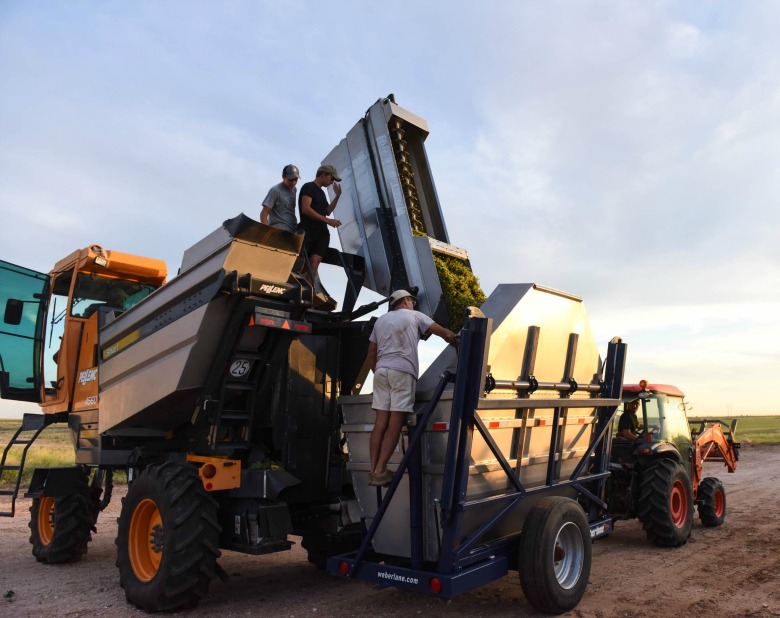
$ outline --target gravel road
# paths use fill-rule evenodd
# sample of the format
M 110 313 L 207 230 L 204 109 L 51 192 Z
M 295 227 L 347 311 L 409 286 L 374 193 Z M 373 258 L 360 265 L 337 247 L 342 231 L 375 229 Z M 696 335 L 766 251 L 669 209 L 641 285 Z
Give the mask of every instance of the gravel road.
M 601 618 L 674 616 L 763 617 L 780 615 L 780 446 L 744 445 L 736 474 L 727 474 L 724 467 L 707 464 L 704 475 L 720 477 L 726 487 L 728 515 L 723 527 L 703 528 L 697 519 L 690 541 L 680 549 L 659 549 L 647 543 L 638 521 L 618 522 L 615 533 L 595 543 L 591 579 L 584 600 L 568 616 Z M 537 615 L 524 599 L 516 573 L 448 602 L 390 589 L 378 590 L 367 584 L 332 577 L 308 563 L 304 552 L 297 543 L 290 552 L 257 557 L 225 552 L 219 562 L 230 575 L 229 583 L 213 582 L 209 593 L 196 609 L 175 613 L 193 617 L 275 616 L 359 618 L 402 615 L 407 618 L 418 616 L 520 617 Z M 27 510 L 30 502 L 22 499 L 16 518 L 0 521 L 0 616 L 140 616 L 144 613 L 126 604 L 114 564 L 116 521 L 124 488 L 118 488 L 108 509 L 101 514 L 88 554 L 81 563 L 51 567 L 36 562 L 30 552 Z

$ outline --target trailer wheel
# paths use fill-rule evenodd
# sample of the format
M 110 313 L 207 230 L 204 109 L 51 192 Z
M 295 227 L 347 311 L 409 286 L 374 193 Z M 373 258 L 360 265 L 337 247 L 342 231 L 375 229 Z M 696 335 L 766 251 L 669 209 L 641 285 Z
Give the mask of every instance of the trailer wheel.
M 709 477 L 702 480 L 698 489 L 698 497 L 701 501 L 698 507 L 699 516 L 703 525 L 711 527 L 719 526 L 724 522 L 726 515 L 726 494 L 722 482 L 716 478 Z
M 193 467 L 166 462 L 146 469 L 129 488 L 118 519 L 117 554 L 116 564 L 120 573 L 120 583 L 129 602 L 149 612 L 165 611 L 187 606 L 194 607 L 207 591 L 210 581 L 215 576 L 216 562 L 220 554 L 218 544 L 220 527 L 217 518 L 217 503 L 205 490 L 199 477 Z
M 592 544 L 588 522 L 583 509 L 572 499 L 560 497 L 548 497 L 540 500 L 528 513 L 520 539 L 519 548 L 519 572 L 522 589 L 526 598 L 535 609 L 549 613 L 563 613 L 575 607 L 585 593 L 591 568 Z
M 80 561 L 87 550 L 93 528 L 93 520 L 91 504 L 91 493 L 88 483 L 88 473 L 86 469 L 78 479 L 78 488 L 76 493 L 57 497 L 44 496 L 34 499 L 30 508 L 31 515 L 29 524 L 31 535 L 29 540 L 32 545 L 32 552 L 38 561 L 47 564 L 56 564 L 76 562 Z
M 691 533 L 693 517 L 693 503 L 691 482 L 688 475 L 680 464 L 668 459 L 661 459 L 646 471 L 640 484 L 638 514 L 648 538 L 656 545 L 666 547 L 678 547 L 686 543 Z

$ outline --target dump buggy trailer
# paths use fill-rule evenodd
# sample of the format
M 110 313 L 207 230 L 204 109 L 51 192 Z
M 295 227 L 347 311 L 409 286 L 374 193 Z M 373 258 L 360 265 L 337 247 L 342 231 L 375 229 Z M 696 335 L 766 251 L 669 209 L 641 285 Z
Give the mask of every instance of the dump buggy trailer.
M 75 562 L 86 552 L 98 515 L 111 500 L 113 472 L 126 470 L 129 487 L 118 521 L 117 567 L 128 601 L 148 611 L 170 610 L 196 603 L 220 571 L 217 560 L 223 549 L 256 555 L 289 549 L 289 535 L 300 535 L 311 561 L 323 565 L 333 554 L 360 552 L 342 560 L 351 576 L 369 573 L 369 561 L 404 562 L 417 571 L 433 561 L 445 597 L 499 576 L 508 567 L 521 569 L 528 599 L 538 608 L 556 612 L 575 605 L 586 588 L 590 538 L 610 531 L 604 484 L 608 471 L 604 446 L 621 387 L 626 346 L 616 339 L 601 362 L 580 298 L 532 284 L 498 286 L 480 310 L 469 308 L 461 357 L 449 347 L 420 379 L 418 395 L 426 410 L 410 440 L 410 454 L 423 449 L 423 462 L 400 461 L 395 484 L 409 484 L 409 492 L 391 489 L 383 502 L 366 486 L 365 429 L 373 421 L 360 392 L 369 370 L 364 361 L 373 320 L 362 318 L 383 304 L 383 300 L 355 307 L 363 286 L 385 296 L 398 287 L 415 289 L 424 312 L 444 322 L 453 319 L 435 264 L 437 255 L 448 255 L 470 273 L 468 254 L 449 243 L 423 144 L 428 126 L 388 98 L 376 102 L 342 143 L 322 162 L 338 165 L 345 187 L 339 207 L 343 251 L 329 250 L 324 262 L 343 268 L 347 283 L 339 311 L 318 311 L 311 284 L 300 273 L 302 238 L 238 215 L 186 251 L 178 275 L 168 282 L 164 263 L 93 245 L 73 253 L 45 274 L 5 262 L 0 264 L 0 396 L 41 404 L 43 415 L 28 415 L 5 449 L 0 470 L 17 474 L 15 488 L 1 492 L 3 515 L 13 515 L 27 449 L 38 434 L 51 423 L 67 423 L 73 437 L 77 466 L 35 470 L 29 488 L 33 553 L 43 563 Z M 406 544 L 405 523 L 390 510 L 407 494 L 416 523 Z M 567 559 L 551 562 L 541 540 L 558 524 L 555 549 Z M 20 463 L 8 463 L 12 450 L 21 450 Z

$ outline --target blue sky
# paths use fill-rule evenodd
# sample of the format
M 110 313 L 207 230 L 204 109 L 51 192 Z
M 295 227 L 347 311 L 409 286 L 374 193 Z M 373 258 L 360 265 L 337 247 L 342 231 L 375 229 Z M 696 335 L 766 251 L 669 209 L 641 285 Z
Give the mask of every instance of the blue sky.
M 431 131 L 426 147 L 452 244 L 466 248 L 486 293 L 502 282 L 536 282 L 584 297 L 600 350 L 614 334 L 630 343 L 627 380 L 673 383 L 685 391 L 697 414 L 778 413 L 773 395 L 780 365 L 780 250 L 778 246 L 780 186 L 780 4 L 772 2 L 622 2 L 428 1 L 297 3 L 253 1 L 78 2 L 2 0 L 0 12 L 0 258 L 46 272 L 60 257 L 89 244 L 164 259 L 175 274 L 185 249 L 239 211 L 259 218 L 260 201 L 288 162 L 297 164 L 305 180 L 374 101 L 393 91 L 399 104 L 428 121 Z M 20 407 L 0 401 L 0 414 Z

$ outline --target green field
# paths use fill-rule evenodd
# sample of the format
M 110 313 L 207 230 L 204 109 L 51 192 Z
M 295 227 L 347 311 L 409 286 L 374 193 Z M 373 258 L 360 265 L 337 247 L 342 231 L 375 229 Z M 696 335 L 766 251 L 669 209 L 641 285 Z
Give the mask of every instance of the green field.
M 70 433 L 65 425 L 52 425 L 46 429 L 31 447 L 28 455 L 23 478 L 28 483 L 33 469 L 37 467 L 47 467 L 74 465 L 74 453 Z M 780 443 L 780 416 L 747 416 L 738 418 L 736 433 L 736 440 L 742 443 Z M 0 450 L 8 443 L 20 422 L 15 420 L 0 420 Z M 16 446 L 12 452 L 7 463 L 12 464 L 18 463 L 18 458 L 21 453 L 21 447 Z M 12 478 L 13 472 L 4 472 L 0 482 L 7 484 Z M 730 425 L 732 418 L 724 417 L 720 419 Z M 117 477 L 116 482 L 122 482 Z
M 718 419 L 729 425 L 730 425 L 733 419 L 737 418 L 737 425 L 735 435 L 737 441 L 743 443 L 780 443 L 780 416 L 741 416 L 739 417 L 721 417 Z M 698 420 L 696 417 L 690 417 L 691 422 Z
M 73 465 L 75 462 L 73 445 L 69 431 L 63 423 L 46 428 L 29 450 L 27 457 L 23 479 L 28 482 L 32 474 L 32 470 L 37 467 L 52 467 Z M 0 447 L 4 449 L 21 423 L 21 420 L 0 420 Z M 14 446 L 6 463 L 11 464 L 17 464 L 24 446 Z M 0 480 L 5 483 L 14 478 L 14 472 L 4 472 Z

